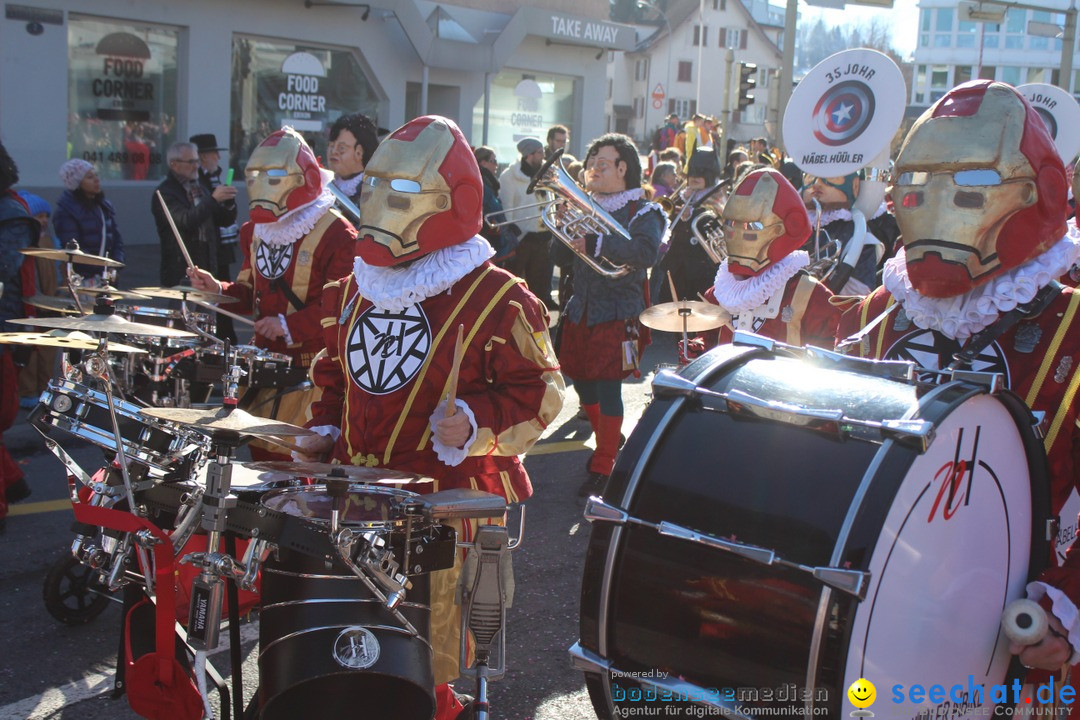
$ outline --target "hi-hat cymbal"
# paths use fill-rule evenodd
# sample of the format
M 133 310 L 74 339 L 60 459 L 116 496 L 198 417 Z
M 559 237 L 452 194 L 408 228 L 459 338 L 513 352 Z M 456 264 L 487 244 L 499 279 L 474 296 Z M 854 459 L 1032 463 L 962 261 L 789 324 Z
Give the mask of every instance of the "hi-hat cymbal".
M 97 287 L 76 287 L 76 293 L 90 295 L 97 297 L 106 297 L 113 300 L 128 299 L 136 299 L 143 300 L 150 299 L 150 296 L 133 291 L 123 290 L 108 285 Z
M 276 420 L 258 417 L 239 409 L 216 408 L 210 409 L 180 408 L 146 408 L 140 410 L 141 414 L 159 419 L 178 423 L 211 434 L 215 431 L 229 432 L 249 436 L 304 436 L 314 434 L 304 428 Z
M 82 315 L 83 313 L 79 311 L 72 299 L 68 298 L 45 295 L 38 294 L 23 300 L 24 303 L 45 310 L 71 315 Z
M 720 306 L 700 301 L 679 301 L 655 305 L 644 310 L 639 317 L 640 321 L 651 329 L 668 332 L 682 332 L 685 326 L 686 332 L 698 332 L 718 328 L 723 324 L 726 313 Z
M 168 299 L 191 300 L 199 300 L 214 303 L 232 303 L 238 300 L 233 297 L 216 293 L 199 290 L 192 287 L 182 285 L 167 288 L 163 287 L 144 287 L 138 288 L 134 290 L 148 297 Z
M 21 253 L 33 257 L 72 263 L 105 267 L 124 267 L 124 263 L 105 257 L 89 254 L 77 249 L 24 248 L 20 250 Z
M 115 334 L 178 338 L 183 337 L 197 337 L 196 333 L 165 327 L 129 321 L 118 315 L 94 313 L 77 317 L 45 318 L 24 318 L 8 320 L 12 324 L 27 325 L 41 327 Z
M 85 333 L 67 330 L 54 330 L 48 333 L 22 332 L 0 333 L 0 344 L 22 344 L 43 347 L 55 347 L 70 350 L 96 350 L 99 346 L 100 340 Z M 118 343 L 109 342 L 108 347 L 109 352 L 128 353 L 146 353 L 145 349 Z
M 245 463 L 244 467 L 262 472 L 309 478 L 319 481 L 342 479 L 358 483 L 384 484 L 427 483 L 434 482 L 431 478 L 388 469 L 380 468 L 312 462 L 262 461 L 261 462 Z

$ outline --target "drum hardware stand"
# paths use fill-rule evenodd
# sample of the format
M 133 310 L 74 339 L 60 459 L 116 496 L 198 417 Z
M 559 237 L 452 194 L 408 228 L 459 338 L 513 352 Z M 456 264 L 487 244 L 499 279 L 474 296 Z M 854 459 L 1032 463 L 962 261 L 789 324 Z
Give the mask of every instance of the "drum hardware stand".
M 470 547 L 462 572 L 462 582 L 459 586 L 461 611 L 461 636 L 460 663 L 462 677 L 474 677 L 476 681 L 476 694 L 473 710 L 476 720 L 489 720 L 488 681 L 502 678 L 505 674 L 506 608 L 511 607 L 513 599 L 513 575 L 510 551 L 521 543 L 521 536 L 512 546 L 506 526 L 480 525 L 473 543 L 461 543 Z M 467 667 L 468 640 L 470 632 L 475 643 L 475 666 Z
M 589 522 L 610 522 L 617 525 L 635 525 L 651 529 L 663 536 L 682 540 L 731 553 L 762 565 L 775 565 L 807 573 L 826 585 L 863 600 L 869 585 L 870 573 L 866 571 L 824 566 L 809 566 L 782 559 L 774 550 L 735 541 L 700 532 L 666 521 L 655 523 L 631 516 L 628 512 L 595 496 L 591 496 L 587 501 L 584 516 Z

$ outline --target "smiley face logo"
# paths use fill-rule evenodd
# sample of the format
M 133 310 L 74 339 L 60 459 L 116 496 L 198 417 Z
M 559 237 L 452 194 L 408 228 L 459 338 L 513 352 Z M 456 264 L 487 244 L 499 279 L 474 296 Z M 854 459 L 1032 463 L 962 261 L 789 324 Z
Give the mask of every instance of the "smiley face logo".
M 860 678 L 849 687 L 847 694 L 849 701 L 857 708 L 864 709 L 870 707 L 876 699 L 876 688 L 870 681 Z

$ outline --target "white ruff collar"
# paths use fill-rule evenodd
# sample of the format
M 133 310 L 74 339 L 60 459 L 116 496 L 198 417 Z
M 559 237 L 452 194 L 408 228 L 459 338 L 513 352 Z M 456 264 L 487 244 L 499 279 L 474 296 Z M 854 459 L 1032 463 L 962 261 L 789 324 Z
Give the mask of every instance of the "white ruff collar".
M 1069 225 L 1067 234 L 1057 243 L 1038 257 L 959 296 L 947 298 L 929 298 L 921 295 L 912 287 L 907 274 L 905 249 L 901 248 L 896 255 L 885 263 L 883 273 L 883 285 L 902 305 L 907 316 L 918 327 L 937 331 L 956 340 L 965 340 L 995 322 L 1000 314 L 1032 300 L 1039 290 L 1065 273 L 1080 256 L 1080 234 L 1075 225 Z
M 852 215 L 850 209 L 844 208 L 837 208 L 822 212 L 820 222 L 823 227 L 837 221 L 852 221 Z M 816 227 L 818 221 L 818 217 L 815 211 L 811 208 L 808 209 L 812 227 Z
M 596 194 L 591 196 L 601 208 L 609 213 L 619 210 L 630 202 L 644 198 L 644 191 L 639 187 L 611 194 Z
M 808 252 L 799 250 L 793 252 L 764 270 L 760 275 L 746 278 L 734 275 L 728 269 L 728 259 L 724 259 L 718 267 L 714 281 L 714 295 L 719 305 L 733 315 L 738 315 L 766 304 L 775 293 L 785 287 L 788 281 L 801 269 L 809 264 Z
M 335 177 L 333 182 L 338 189 L 344 194 L 350 198 L 357 194 L 358 189 L 364 177 L 364 173 L 362 172 L 351 178 L 347 178 Z
M 292 244 L 309 233 L 335 201 L 335 197 L 327 187 L 332 177 L 330 172 L 322 168 L 323 183 L 320 195 L 312 201 L 289 212 L 273 223 L 255 223 L 253 229 L 253 234 L 255 239 L 272 246 L 286 246 Z
M 358 257 L 354 258 L 353 274 L 360 294 L 381 310 L 400 312 L 448 289 L 463 277 L 481 265 L 496 253 L 487 240 L 479 236 L 475 236 L 464 242 L 434 251 L 404 268 L 371 266 Z

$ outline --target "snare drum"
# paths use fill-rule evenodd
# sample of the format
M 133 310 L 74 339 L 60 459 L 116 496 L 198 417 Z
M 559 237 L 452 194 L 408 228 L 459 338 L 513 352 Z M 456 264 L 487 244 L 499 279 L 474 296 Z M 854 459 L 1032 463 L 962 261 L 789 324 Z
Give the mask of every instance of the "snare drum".
M 185 321 L 183 312 L 177 309 L 133 305 L 117 308 L 126 318 L 134 322 L 184 330 L 190 329 L 189 323 Z M 215 329 L 214 318 L 211 314 L 188 311 L 188 317 L 194 326 L 208 333 L 213 333 Z
M 349 569 L 339 562 L 329 565 L 325 560 L 283 549 L 263 566 L 259 664 L 261 719 L 307 717 L 315 707 L 322 717 L 365 717 L 401 720 L 430 720 L 435 710 L 432 652 L 428 639 L 430 621 L 428 576 L 412 576 L 412 587 L 398 609 L 421 634 L 413 636 Z M 416 499 L 415 493 L 386 487 L 350 485 L 341 526 L 382 539 L 393 548 L 408 540 L 406 529 L 423 532 L 424 523 L 415 515 L 410 523 L 402 508 Z M 281 489 L 267 493 L 261 502 L 266 507 L 328 528 L 332 501 L 323 486 Z
M 624 447 L 600 501 L 591 500 L 585 514 L 593 521 L 582 586 L 580 640 L 570 651 L 576 666 L 585 671 L 590 696 L 601 719 L 641 712 L 642 705 L 681 705 L 683 716 L 730 711 L 733 717 L 755 717 L 781 705 L 802 716 L 847 717 L 853 709 L 844 692 L 859 677 L 872 681 L 889 709 L 888 690 L 895 685 L 988 686 L 1005 681 L 1011 655 L 998 626 L 1004 605 L 1019 596 L 1047 557 L 1046 528 L 1049 507 L 1045 457 L 1025 406 L 1015 395 L 957 381 L 931 387 L 900 377 L 901 365 L 798 357 L 759 347 L 727 344 L 687 366 L 678 377 L 715 394 L 676 391 L 667 379 L 654 383 L 655 399 Z M 908 701 L 886 712 L 891 717 L 937 716 L 946 709 Z
M 171 423 L 154 419 L 139 413 L 142 406 L 114 397 L 114 406 L 126 457 L 164 472 L 175 471 L 183 463 L 192 469 L 208 452 L 208 440 L 202 435 Z M 41 401 L 30 416 L 30 420 L 41 425 L 55 427 L 109 451 L 116 452 L 116 442 L 106 394 L 93 388 L 67 380 L 52 380 L 41 396 Z
M 291 356 L 270 352 L 254 346 L 236 346 L 233 350 L 235 363 L 241 366 L 245 373 L 239 381 L 240 385 L 255 388 L 285 388 L 302 383 L 307 378 L 307 371 L 300 367 L 293 367 Z M 190 368 L 191 375 L 190 379 L 196 382 L 206 382 L 219 383 L 226 370 L 224 350 L 221 346 L 212 346 L 199 349 L 196 360 Z

